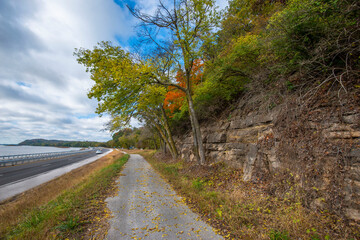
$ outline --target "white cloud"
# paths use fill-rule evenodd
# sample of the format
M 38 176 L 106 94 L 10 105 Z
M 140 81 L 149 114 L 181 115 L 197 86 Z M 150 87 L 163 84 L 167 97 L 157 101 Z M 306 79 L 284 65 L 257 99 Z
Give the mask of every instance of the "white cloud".
M 17 0 L 0 3 L 0 30 L 7 32 L 6 39 L 0 37 L 0 99 L 1 103 L 0 110 L 0 143 L 16 143 L 29 138 L 40 138 L 74 140 L 92 140 L 105 141 L 110 139 L 110 134 L 101 130 L 109 119 L 96 117 L 92 115 L 97 105 L 95 100 L 88 99 L 86 95 L 92 84 L 83 67 L 79 65 L 73 55 L 74 49 L 80 47 L 91 48 L 100 41 L 107 40 L 116 41 L 115 35 L 126 41 L 133 33 L 133 27 L 134 20 L 129 14 L 128 9 L 122 9 L 112 1 L 96 0 L 31 0 Z M 91 116 L 87 119 L 75 116 Z

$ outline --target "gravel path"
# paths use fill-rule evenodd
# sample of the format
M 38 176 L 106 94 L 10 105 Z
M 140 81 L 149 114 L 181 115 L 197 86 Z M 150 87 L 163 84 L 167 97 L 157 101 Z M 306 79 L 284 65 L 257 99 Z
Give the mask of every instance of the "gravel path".
M 191 211 L 184 203 L 181 197 L 177 196 L 168 183 L 166 183 L 140 155 L 132 154 L 129 160 L 126 164 L 122 172 L 123 175 L 118 179 L 118 184 L 119 190 L 118 195 L 107 199 L 108 206 L 114 217 L 110 219 L 110 229 L 106 239 L 149 239 L 153 240 L 162 239 L 224 239 L 216 234 L 210 226 L 201 220 L 199 216 Z

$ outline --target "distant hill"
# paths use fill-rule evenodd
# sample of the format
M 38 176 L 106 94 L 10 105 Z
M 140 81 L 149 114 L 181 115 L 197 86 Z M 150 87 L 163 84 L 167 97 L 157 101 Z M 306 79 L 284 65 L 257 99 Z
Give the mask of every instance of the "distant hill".
M 29 139 L 31 140 L 26 140 L 18 144 L 19 145 L 39 146 L 46 146 L 65 147 L 96 147 L 101 146 L 106 147 L 106 143 L 102 142 L 88 141 L 73 141 L 57 140 L 37 139 Z

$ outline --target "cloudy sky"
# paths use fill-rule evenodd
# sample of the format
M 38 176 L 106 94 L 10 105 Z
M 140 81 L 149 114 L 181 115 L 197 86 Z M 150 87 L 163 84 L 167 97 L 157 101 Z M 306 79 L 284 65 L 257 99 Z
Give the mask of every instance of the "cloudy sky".
M 105 117 L 101 118 L 94 114 L 97 104 L 96 100 L 87 99 L 87 93 L 93 84 L 83 66 L 79 65 L 73 55 L 74 49 L 82 47 L 92 49 L 98 41 L 109 40 L 126 48 L 130 38 L 136 36 L 133 27 L 136 23 L 134 18 L 129 14 L 128 10 L 122 7 L 121 0 L 0 0 L 0 144 L 18 143 L 27 139 L 37 138 L 71 140 L 83 140 L 106 141 L 111 138 L 111 133 L 102 130 L 109 119 Z M 136 5 L 147 11 L 155 9 L 157 0 L 138 0 L 131 5 Z M 218 0 L 219 7 L 223 8 L 227 0 Z

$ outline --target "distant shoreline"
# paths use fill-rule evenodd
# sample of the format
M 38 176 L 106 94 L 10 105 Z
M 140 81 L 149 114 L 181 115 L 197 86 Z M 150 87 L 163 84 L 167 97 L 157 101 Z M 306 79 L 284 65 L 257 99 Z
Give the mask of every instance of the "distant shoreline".
M 80 147 L 66 147 L 46 146 L 39 146 L 19 145 L 1 145 L 0 148 L 0 156 L 5 156 L 16 155 L 40 153 L 59 152 L 63 152 L 75 150 L 79 150 L 82 148 Z
M 106 147 L 108 143 L 103 142 L 87 141 L 77 141 L 57 140 L 37 139 L 28 139 L 18 144 L 19 146 L 23 145 L 34 146 L 42 146 L 61 147 L 61 148 L 76 147 L 84 148 L 91 147 Z
M 8 146 L 6 147 L 13 146 L 18 146 L 16 147 L 23 146 L 29 146 L 34 147 L 32 146 L 39 147 L 48 147 L 63 148 L 72 148 L 68 146 L 48 146 L 32 145 L 28 145 L 12 144 L 0 144 L 0 146 Z

